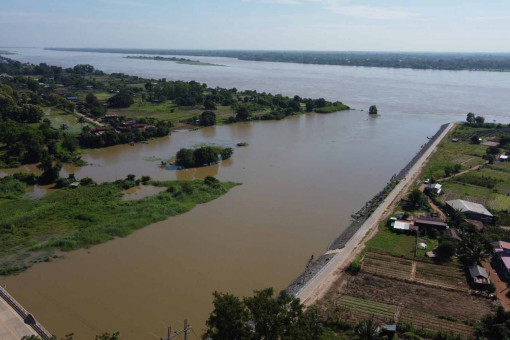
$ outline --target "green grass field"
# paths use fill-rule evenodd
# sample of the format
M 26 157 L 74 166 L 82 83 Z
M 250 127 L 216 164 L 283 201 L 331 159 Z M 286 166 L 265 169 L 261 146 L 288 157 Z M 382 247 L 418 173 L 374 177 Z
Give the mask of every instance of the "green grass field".
M 35 251 L 56 249 L 66 251 L 102 243 L 117 237 L 123 237 L 138 229 L 153 223 L 190 210 L 197 204 L 208 202 L 228 192 L 228 191 L 238 183 L 226 182 L 215 185 L 206 185 L 201 179 L 192 181 L 178 181 L 152 182 L 153 185 L 173 188 L 156 195 L 133 201 L 122 201 L 122 186 L 114 183 L 106 183 L 96 186 L 88 186 L 75 189 L 60 189 L 38 200 L 15 199 L 0 203 L 0 226 L 3 231 L 0 235 L 0 273 L 6 274 L 23 270 L 32 263 L 19 262 L 13 263 L 6 260 L 7 256 L 15 254 L 25 254 Z
M 81 133 L 82 128 L 82 124 L 78 123 L 78 119 L 74 114 L 68 113 L 56 108 L 47 108 L 43 117 L 49 119 L 53 128 L 57 129 L 61 129 L 62 125 L 64 124 L 68 127 L 65 131 L 71 134 L 77 134 Z M 86 122 L 87 123 L 83 123 L 83 126 L 89 126 L 94 129 L 94 126 Z
M 445 173 L 444 168 L 447 166 L 452 166 L 455 164 L 461 164 L 463 170 L 484 163 L 485 161 L 482 157 L 486 152 L 487 146 L 469 144 L 467 141 L 452 142 L 452 138 L 457 137 L 455 131 L 448 134 L 439 145 L 437 151 L 432 156 L 423 174 L 423 178 L 435 178 L 437 179 L 445 177 Z

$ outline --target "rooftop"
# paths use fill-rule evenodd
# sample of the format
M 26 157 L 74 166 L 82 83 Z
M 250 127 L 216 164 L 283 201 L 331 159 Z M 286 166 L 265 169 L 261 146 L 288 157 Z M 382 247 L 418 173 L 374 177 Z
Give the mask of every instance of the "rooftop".
M 454 200 L 446 201 L 446 204 L 456 210 L 460 210 L 462 212 L 472 212 L 488 216 L 493 216 L 483 205 L 476 203 L 458 199 Z

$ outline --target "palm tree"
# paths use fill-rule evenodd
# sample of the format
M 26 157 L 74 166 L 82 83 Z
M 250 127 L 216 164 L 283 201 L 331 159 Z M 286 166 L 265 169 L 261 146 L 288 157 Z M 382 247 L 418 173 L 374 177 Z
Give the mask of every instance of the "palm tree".
M 467 266 L 474 265 L 488 258 L 490 254 L 490 251 L 487 246 L 485 242 L 478 234 L 470 232 L 463 232 L 461 235 L 461 240 L 457 251 L 459 259 Z
M 81 116 L 79 116 L 77 122 L 78 120 L 78 124 L 79 122 L 82 128 L 83 126 L 83 125 L 85 122 L 85 118 Z
M 60 130 L 61 130 L 63 131 L 68 130 L 68 126 L 65 124 L 63 124 L 60 126 Z

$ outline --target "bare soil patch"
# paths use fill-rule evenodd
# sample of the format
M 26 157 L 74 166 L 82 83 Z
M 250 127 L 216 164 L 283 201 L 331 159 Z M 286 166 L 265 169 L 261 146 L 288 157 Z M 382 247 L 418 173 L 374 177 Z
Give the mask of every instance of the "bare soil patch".
M 451 316 L 461 320 L 468 320 L 475 321 L 480 319 L 484 315 L 492 311 L 492 302 L 485 298 L 473 296 L 466 293 L 425 286 L 376 276 L 365 273 L 361 273 L 355 276 L 351 276 L 347 283 L 342 289 L 342 294 L 368 299 L 384 303 L 403 306 L 403 307 L 443 316 Z M 330 291 L 324 300 L 333 302 L 339 298 L 336 287 Z

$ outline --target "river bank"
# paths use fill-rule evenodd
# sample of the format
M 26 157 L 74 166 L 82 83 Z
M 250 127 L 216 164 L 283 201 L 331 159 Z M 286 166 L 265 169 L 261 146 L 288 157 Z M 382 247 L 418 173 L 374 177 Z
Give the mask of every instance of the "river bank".
M 455 127 L 455 123 L 442 125 L 439 130 L 401 172 L 398 176 L 403 177 L 400 181 L 378 206 L 370 217 L 360 224 L 354 223 L 346 231 L 343 235 L 353 234 L 345 243 L 346 237 L 341 235 L 339 239 L 345 242 L 340 243 L 341 248 L 330 249 L 327 253 L 323 255 L 302 274 L 286 288 L 288 292 L 300 298 L 303 303 L 310 305 L 319 299 L 326 293 L 333 282 L 337 280 L 347 266 L 357 255 L 363 248 L 365 243 L 374 235 L 377 230 L 377 226 L 387 213 L 391 212 L 390 208 L 400 199 L 415 182 L 429 157 L 434 151 L 443 138 Z
M 62 252 L 88 247 L 111 240 L 117 237 L 125 237 L 135 230 L 165 219 L 191 210 L 195 205 L 208 202 L 226 193 L 238 183 L 207 180 L 179 181 L 146 181 L 146 183 L 163 189 L 151 196 L 135 200 L 124 200 L 123 190 L 136 186 L 138 182 L 134 175 L 124 180 L 119 180 L 113 183 L 104 183 L 97 185 L 93 183 L 76 188 L 60 189 L 38 200 L 30 200 L 19 198 L 11 199 L 0 204 L 0 224 L 5 230 L 0 237 L 1 252 L 0 265 L 0 275 L 6 275 L 18 273 L 38 263 L 47 262 L 62 255 Z

